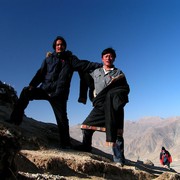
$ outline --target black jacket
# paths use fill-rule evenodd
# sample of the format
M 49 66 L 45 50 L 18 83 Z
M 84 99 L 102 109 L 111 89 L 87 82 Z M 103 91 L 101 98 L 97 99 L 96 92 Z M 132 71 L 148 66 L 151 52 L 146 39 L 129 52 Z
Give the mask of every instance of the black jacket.
M 47 93 L 51 95 L 51 97 L 55 97 L 59 96 L 64 99 L 68 99 L 70 84 L 72 77 L 74 71 L 82 71 L 84 72 L 96 69 L 97 68 L 102 67 L 102 64 L 98 63 L 90 62 L 86 60 L 80 60 L 69 51 L 64 51 L 66 52 L 58 53 L 52 53 L 52 55 L 46 58 L 45 59 L 42 64 L 40 68 L 35 75 L 31 81 L 29 85 L 34 87 L 38 87 L 40 84 L 40 88 L 44 89 Z
M 109 85 L 105 88 L 92 100 L 93 106 L 102 106 L 105 102 L 107 97 L 107 93 L 111 93 L 116 92 L 113 98 L 114 98 L 113 103 L 113 108 L 117 110 L 123 104 L 125 104 L 129 102 L 128 95 L 130 91 L 130 89 L 126 79 L 124 75 L 122 78 L 113 83 Z
M 93 95 L 94 87 L 94 81 L 90 74 L 86 72 L 81 72 L 79 73 L 80 79 L 80 88 L 78 102 L 86 104 L 87 98 L 87 94 L 89 90 L 89 98 L 93 103 L 94 106 L 98 105 L 103 104 L 105 100 L 105 96 L 108 91 L 113 88 L 117 88 L 121 89 L 121 92 L 124 91 L 124 95 L 122 101 L 126 102 L 127 104 L 128 100 L 128 95 L 130 91 L 130 89 L 125 76 L 116 82 L 111 84 L 101 91 L 95 99 Z M 82 99 L 84 100 L 83 102 L 81 101 Z

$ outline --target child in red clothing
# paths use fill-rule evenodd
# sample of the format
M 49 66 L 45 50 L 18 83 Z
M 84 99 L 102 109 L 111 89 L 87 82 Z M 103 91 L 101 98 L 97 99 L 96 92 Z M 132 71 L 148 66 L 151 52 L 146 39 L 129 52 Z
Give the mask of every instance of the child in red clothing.
M 170 163 L 172 163 L 172 157 L 170 153 L 163 147 L 162 148 L 162 149 L 160 153 L 160 162 L 164 167 L 169 168 L 170 168 Z

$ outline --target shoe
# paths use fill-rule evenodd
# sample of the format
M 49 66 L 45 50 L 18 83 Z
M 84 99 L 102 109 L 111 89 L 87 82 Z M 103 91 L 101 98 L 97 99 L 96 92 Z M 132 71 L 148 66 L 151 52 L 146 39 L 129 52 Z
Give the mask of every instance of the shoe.
M 5 122 L 16 125 L 17 126 L 19 126 L 22 122 L 22 120 L 18 121 L 15 121 L 11 119 L 6 120 Z
M 124 165 L 125 164 L 121 162 L 117 162 L 114 164 L 118 167 L 123 167 Z
M 113 155 L 113 161 L 116 163 L 121 164 L 121 167 L 124 166 L 125 162 L 125 158 L 123 150 L 121 150 L 120 145 L 122 145 L 118 142 L 116 142 L 115 146 L 112 147 Z
M 18 126 L 22 123 L 23 119 L 23 117 L 21 118 L 18 117 L 18 118 L 11 117 L 11 118 L 5 121 L 5 122 L 16 125 L 17 126 Z
M 11 121 L 13 125 L 14 124 L 18 126 L 22 123 L 24 115 L 24 111 L 16 110 L 14 110 L 11 114 L 10 119 L 10 123 Z
M 71 143 L 68 143 L 64 144 L 60 144 L 59 148 L 62 149 L 66 150 L 65 149 L 69 150 L 67 149 L 72 149 L 72 144 Z
M 13 123 L 17 126 L 21 125 L 22 121 L 21 119 L 20 121 L 17 121 Z
M 14 124 L 14 122 L 10 119 L 4 121 L 8 123 L 10 124 Z
M 86 145 L 83 144 L 75 146 L 74 145 L 73 149 L 78 151 L 87 152 L 91 152 L 92 151 L 92 147 L 84 146 Z
M 7 120 L 5 122 L 16 125 L 17 126 L 19 126 L 22 122 L 22 120 L 18 121 L 15 121 L 11 119 Z
M 65 150 L 71 150 L 73 148 L 70 146 L 60 146 L 60 149 Z

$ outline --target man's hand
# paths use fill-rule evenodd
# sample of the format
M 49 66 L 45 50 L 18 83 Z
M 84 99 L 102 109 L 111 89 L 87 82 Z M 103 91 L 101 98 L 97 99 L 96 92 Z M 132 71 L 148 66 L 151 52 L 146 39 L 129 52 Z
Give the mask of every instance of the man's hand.
M 121 74 L 117 76 L 112 78 L 111 82 L 110 83 L 110 84 L 115 82 L 116 81 L 121 79 L 124 78 L 124 74 Z
M 51 56 L 52 54 L 52 52 L 48 51 L 46 54 L 46 58 Z

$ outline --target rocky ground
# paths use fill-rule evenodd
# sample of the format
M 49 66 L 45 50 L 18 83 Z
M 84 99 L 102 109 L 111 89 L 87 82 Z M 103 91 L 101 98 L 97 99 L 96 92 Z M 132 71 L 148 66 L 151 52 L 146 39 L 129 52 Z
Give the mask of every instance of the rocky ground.
M 42 180 L 77 180 L 81 179 L 88 180 L 90 179 L 95 180 L 127 180 L 147 180 L 151 179 L 162 180 L 166 179 L 171 180 L 180 179 L 180 175 L 174 170 L 156 166 L 151 161 L 147 162 L 126 160 L 125 166 L 121 167 L 112 162 L 112 155 L 106 152 L 101 149 L 93 148 L 92 153 L 85 153 L 72 150 L 64 150 L 59 148 L 58 138 L 59 136 L 57 126 L 54 124 L 40 122 L 24 116 L 23 122 L 19 127 L 6 122 L 9 118 L 13 105 L 17 98 L 15 92 L 11 87 L 1 83 L 0 104 L 0 179 L 5 180 L 35 180 L 33 179 Z M 77 145 L 78 141 L 72 138 L 72 144 Z
M 172 169 L 170 170 L 161 167 L 153 166 L 153 164 L 139 161 L 138 162 L 127 160 L 126 164 L 123 168 L 118 166 L 112 162 L 112 156 L 100 150 L 94 148 L 92 153 L 86 153 L 80 152 L 73 150 L 63 150 L 58 148 L 58 131 L 56 125 L 39 122 L 28 118 L 24 116 L 24 121 L 21 126 L 18 127 L 5 122 L 2 117 L 0 121 L 1 122 L 0 127 L 1 137 L 6 135 L 13 137 L 17 140 L 16 146 L 12 146 L 10 149 L 17 148 L 17 144 L 19 143 L 20 147 L 19 151 L 16 154 L 14 159 L 16 172 L 12 170 L 11 179 L 36 179 L 43 180 L 47 179 L 75 180 L 82 179 L 87 180 L 91 179 L 94 180 L 96 179 L 101 180 L 105 179 L 112 180 L 130 179 L 134 180 L 143 179 L 155 179 L 159 180 L 170 179 L 180 179 L 180 175 Z M 73 144 L 79 143 L 76 140 L 72 139 Z M 10 146 L 10 143 L 7 144 Z
M 5 180 L 59 180 L 77 180 L 81 179 L 88 180 L 90 179 L 95 180 L 142 180 L 150 179 L 163 180 L 176 180 L 180 179 L 179 173 L 172 169 L 168 169 L 154 165 L 151 161 L 138 161 L 126 160 L 125 166 L 121 167 L 112 162 L 112 155 L 101 148 L 93 148 L 92 153 L 85 153 L 72 150 L 63 150 L 59 148 L 58 138 L 59 136 L 57 126 L 54 124 L 45 123 L 34 120 L 25 116 L 22 124 L 18 126 L 13 125 L 6 122 L 9 118 L 13 106 L 17 99 L 17 96 L 15 90 L 7 84 L 5 84 L 0 81 L 0 179 Z M 78 138 L 71 140 L 74 145 L 78 143 Z M 130 129 L 136 129 L 135 127 Z M 75 135 L 71 136 L 75 138 Z

